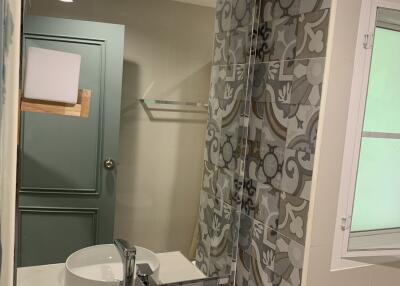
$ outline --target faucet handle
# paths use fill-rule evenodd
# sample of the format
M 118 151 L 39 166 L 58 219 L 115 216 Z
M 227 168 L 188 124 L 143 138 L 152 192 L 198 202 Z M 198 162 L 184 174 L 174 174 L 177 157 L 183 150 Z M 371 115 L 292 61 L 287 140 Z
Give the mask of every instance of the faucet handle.
M 137 276 L 142 282 L 144 286 L 148 286 L 149 284 L 149 275 L 144 273 L 139 269 L 137 271 Z

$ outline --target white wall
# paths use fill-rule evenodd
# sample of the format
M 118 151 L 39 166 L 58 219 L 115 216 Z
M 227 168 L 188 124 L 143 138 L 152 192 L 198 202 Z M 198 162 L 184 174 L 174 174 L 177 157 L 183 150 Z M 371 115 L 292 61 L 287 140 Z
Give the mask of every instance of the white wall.
M 115 236 L 124 238 L 158 252 L 176 250 L 188 254 L 192 240 L 198 209 L 201 182 L 206 115 L 186 115 L 178 113 L 152 113 L 158 120 L 151 122 L 138 101 L 139 98 L 147 98 L 195 101 L 208 101 L 212 52 L 215 10 L 211 8 L 165 0 L 86 0 L 68 4 L 53 0 L 32 0 L 30 14 L 117 23 L 126 25 L 124 60 L 124 74 L 121 117 L 120 162 L 118 174 L 117 205 L 115 231 Z M 193 119 L 204 119 L 200 122 L 193 122 Z
M 21 6 L 19 1 L 15 1 L 7 0 L 6 11 L 8 15 L 6 23 L 5 35 L 6 50 L 4 64 L 5 72 L 4 85 L 5 97 L 0 99 L 2 106 L 0 133 L 0 211 L 2 259 L 0 282 L 0 286 L 9 286 L 13 285 L 14 260 L 15 209 L 16 187 L 17 153 L 18 118 L 19 88 L 19 72 L 20 38 Z
M 400 264 L 394 264 L 383 266 L 370 266 L 331 272 L 331 257 L 336 219 L 336 215 L 346 128 L 348 107 L 350 96 L 355 50 L 358 28 L 359 16 L 362 0 L 333 0 L 327 62 L 323 100 L 321 104 L 319 130 L 310 209 L 306 248 L 306 254 L 303 281 L 303 285 L 310 286 L 391 286 L 400 285 Z

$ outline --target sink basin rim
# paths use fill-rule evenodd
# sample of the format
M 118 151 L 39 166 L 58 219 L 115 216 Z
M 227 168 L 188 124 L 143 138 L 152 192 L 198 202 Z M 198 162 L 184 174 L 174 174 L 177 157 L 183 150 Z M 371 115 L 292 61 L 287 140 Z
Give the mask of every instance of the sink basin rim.
M 83 248 L 76 251 L 69 255 L 65 263 L 65 267 L 68 272 L 68 274 L 73 276 L 79 279 L 84 279 L 88 281 L 96 283 L 101 282 L 99 283 L 103 282 L 107 283 L 108 282 L 121 282 L 121 280 L 116 279 L 111 281 L 109 280 L 94 279 L 86 277 L 81 276 L 75 273 L 74 269 L 70 267 L 70 262 L 74 257 L 74 256 L 79 254 L 79 253 L 87 251 L 89 249 L 90 249 L 101 246 L 112 246 L 116 247 L 112 244 L 102 244 L 98 245 L 94 245 Z M 122 264 L 122 259 L 121 262 Z
M 71 260 L 75 258 L 76 255 L 78 255 L 83 252 L 93 249 L 97 247 L 112 247 L 114 248 L 116 253 L 117 253 L 117 257 L 115 257 L 119 260 L 116 262 L 110 262 L 113 263 L 121 263 L 122 265 L 122 260 L 114 244 L 102 244 L 98 245 L 95 245 L 86 247 L 78 250 L 72 253 L 67 259 L 65 263 L 65 267 L 68 274 L 78 279 L 82 279 L 92 283 L 118 283 L 123 281 L 119 279 L 107 280 L 99 278 L 100 279 L 95 279 L 80 275 L 76 274 L 74 270 L 74 267 L 71 266 Z M 154 255 L 156 259 L 154 262 L 154 273 L 157 273 L 160 267 L 160 262 L 157 258 L 155 254 L 155 253 L 148 249 L 139 246 L 135 246 L 138 252 L 138 254 L 141 249 L 148 252 L 149 252 L 153 255 Z

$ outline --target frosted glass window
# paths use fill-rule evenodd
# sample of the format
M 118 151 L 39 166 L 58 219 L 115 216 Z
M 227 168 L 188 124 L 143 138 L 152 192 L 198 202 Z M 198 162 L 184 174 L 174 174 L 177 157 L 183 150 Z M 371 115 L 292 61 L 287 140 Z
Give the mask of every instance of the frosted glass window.
M 399 205 L 400 199 L 400 181 L 399 177 L 400 147 L 400 139 L 363 138 L 361 147 L 359 165 L 357 177 L 355 202 L 353 210 L 352 231 L 361 231 L 394 228 L 400 227 L 400 209 Z
M 376 28 L 372 60 L 371 65 L 362 139 L 358 164 L 356 188 L 352 219 L 351 232 L 400 228 L 400 174 L 399 170 L 400 154 L 400 55 L 399 51 L 400 43 L 400 32 L 383 28 Z
M 381 132 L 400 133 L 400 56 L 399 52 L 400 42 L 400 32 L 381 28 L 376 28 L 375 37 L 369 83 L 364 125 L 364 131 L 375 132 Z

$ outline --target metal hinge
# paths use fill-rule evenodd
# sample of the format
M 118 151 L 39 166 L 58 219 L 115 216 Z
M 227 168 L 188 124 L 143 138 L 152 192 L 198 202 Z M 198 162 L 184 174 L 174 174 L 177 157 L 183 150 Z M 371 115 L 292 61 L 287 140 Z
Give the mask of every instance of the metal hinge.
M 368 33 L 364 35 L 363 46 L 366 49 L 371 49 L 373 48 L 373 44 L 374 34 L 372 33 Z
M 347 217 L 342 217 L 341 222 L 341 229 L 344 231 L 350 228 L 351 224 L 351 216 Z

